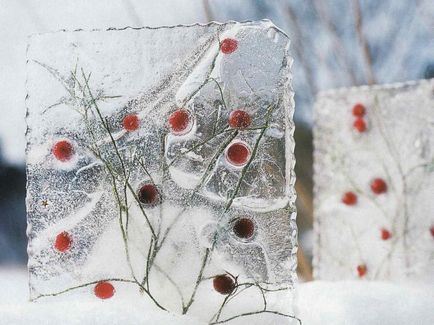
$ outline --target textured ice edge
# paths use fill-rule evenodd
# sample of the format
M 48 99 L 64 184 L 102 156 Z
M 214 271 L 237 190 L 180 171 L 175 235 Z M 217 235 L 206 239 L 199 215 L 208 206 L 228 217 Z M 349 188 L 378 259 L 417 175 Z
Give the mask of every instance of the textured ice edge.
M 196 27 L 194 26 L 206 27 L 214 25 L 229 25 L 252 24 L 263 24 L 268 27 L 276 29 L 276 30 L 287 38 L 289 43 L 290 40 L 288 35 L 280 28 L 275 25 L 271 20 L 267 19 L 262 19 L 260 20 L 245 20 L 241 21 L 229 20 L 225 22 L 212 21 L 205 23 L 195 22 L 197 23 L 185 24 L 166 25 L 156 26 L 143 26 L 135 27 L 131 26 L 117 27 L 86 29 L 61 29 L 54 31 L 35 33 L 29 34 L 28 37 L 30 39 L 34 37 L 49 34 L 53 34 L 61 32 L 90 32 L 94 31 L 98 32 L 105 31 L 119 31 L 131 29 L 133 30 L 150 29 L 148 30 L 164 29 L 171 29 L 181 27 Z M 30 41 L 28 41 L 29 46 Z
M 320 116 L 319 112 L 319 108 L 321 101 L 328 97 L 333 97 L 337 98 L 348 95 L 377 91 L 383 91 L 387 90 L 392 91 L 397 91 L 408 88 L 426 85 L 428 88 L 430 83 L 434 92 L 434 78 L 432 79 L 423 79 L 400 82 L 381 84 L 367 85 L 347 87 L 342 87 L 334 89 L 324 90 L 317 93 L 314 106 L 313 115 L 313 146 L 314 150 L 313 161 L 313 174 L 314 186 L 313 190 L 314 204 L 314 217 L 313 228 L 314 232 L 313 247 L 313 259 L 312 263 L 313 271 L 313 275 L 315 279 L 317 278 L 320 261 L 320 230 L 321 224 L 317 214 L 317 208 L 319 205 L 317 194 L 321 191 L 317 182 L 316 183 L 317 176 L 321 171 L 318 162 L 320 156 L 324 154 L 321 149 L 325 144 L 319 137 L 317 133 L 317 127 Z
M 380 90 L 395 90 L 422 85 L 425 83 L 429 84 L 431 82 L 434 88 L 434 78 L 432 79 L 424 79 L 414 80 L 399 82 L 380 84 L 343 87 L 332 89 L 319 91 L 316 96 L 316 102 L 324 97 L 340 95 L 354 93 L 359 93 Z M 314 110 L 314 123 L 316 122 L 318 117 L 317 110 Z M 314 105 L 317 106 L 317 104 Z

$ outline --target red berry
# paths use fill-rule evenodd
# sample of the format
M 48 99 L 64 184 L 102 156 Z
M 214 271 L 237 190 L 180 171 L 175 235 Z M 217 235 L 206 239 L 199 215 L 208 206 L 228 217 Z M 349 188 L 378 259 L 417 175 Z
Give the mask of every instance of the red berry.
M 213 280 L 213 286 L 215 290 L 221 294 L 226 295 L 232 293 L 236 286 L 236 284 L 233 278 L 233 277 L 230 276 L 226 274 L 221 274 L 223 275 L 217 275 Z
M 431 226 L 430 231 L 432 236 L 434 237 L 434 226 Z
M 122 125 L 123 124 L 124 129 L 130 132 L 134 131 L 138 129 L 140 125 L 140 121 L 137 115 L 133 114 L 129 114 L 124 117 L 123 121 Z
M 381 194 L 387 192 L 387 186 L 386 182 L 383 179 L 379 178 L 375 178 L 371 183 L 371 190 L 376 194 Z
M 94 289 L 94 292 L 97 297 L 101 299 L 108 299 L 112 297 L 114 295 L 115 291 L 115 290 L 112 284 L 108 282 L 104 281 L 102 281 L 97 284 Z
M 358 275 L 360 278 L 365 276 L 367 272 L 367 266 L 363 264 L 362 265 L 358 265 L 357 267 L 357 271 Z
M 225 54 L 229 54 L 233 52 L 237 49 L 238 46 L 238 42 L 234 39 L 226 38 L 221 42 L 220 47 L 221 51 Z
M 366 111 L 365 106 L 360 103 L 358 103 L 354 105 L 352 109 L 352 114 L 357 117 L 363 117 L 365 115 Z
M 246 112 L 242 110 L 235 110 L 230 113 L 228 122 L 230 127 L 238 129 L 243 129 L 249 127 L 251 123 L 251 119 L 250 115 Z
M 356 194 L 353 192 L 350 191 L 345 193 L 344 194 L 342 198 L 342 202 L 347 205 L 354 205 L 356 204 L 358 199 Z
M 141 203 L 149 205 L 154 205 L 158 204 L 160 200 L 160 196 L 159 192 L 157 188 L 154 184 L 144 184 L 139 190 L 138 193 L 138 198 Z
M 72 239 L 70 235 L 65 231 L 64 231 L 57 235 L 54 244 L 54 246 L 56 250 L 63 253 L 67 251 L 71 247 L 72 243 Z
M 72 144 L 69 141 L 65 140 L 60 140 L 54 144 L 52 148 L 52 152 L 56 159 L 60 161 L 65 162 L 71 159 L 74 153 L 74 149 Z
M 248 146 L 244 143 L 242 142 L 235 142 L 228 147 L 226 151 L 226 157 L 227 161 L 233 165 L 238 166 L 242 166 L 246 164 L 247 163 L 250 156 L 250 150 Z
M 388 240 L 391 236 L 391 232 L 388 230 L 384 228 L 382 228 L 381 231 L 381 239 L 384 240 Z
M 254 235 L 255 227 L 254 222 L 249 218 L 241 218 L 237 219 L 233 227 L 233 231 L 235 234 L 237 236 L 244 239 L 249 239 Z
M 359 117 L 354 121 L 353 126 L 357 131 L 361 133 L 366 131 L 367 127 L 366 123 L 364 119 L 360 117 Z
M 171 114 L 169 117 L 168 122 L 172 133 L 176 135 L 181 135 L 186 133 L 191 129 L 189 128 L 191 125 L 190 120 L 190 116 L 189 112 L 183 109 L 179 109 Z

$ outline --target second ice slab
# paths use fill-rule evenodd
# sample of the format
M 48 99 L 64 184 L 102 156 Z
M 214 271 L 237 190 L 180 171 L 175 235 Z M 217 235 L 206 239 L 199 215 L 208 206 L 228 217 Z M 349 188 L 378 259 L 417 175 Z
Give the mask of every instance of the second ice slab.
M 399 282 L 404 280 L 433 282 L 434 254 L 434 219 L 433 215 L 434 171 L 434 96 L 432 79 L 408 83 L 359 87 L 325 92 L 319 96 L 315 108 L 315 230 L 316 234 L 315 251 L 315 274 L 318 279 L 327 280 L 358 279 L 383 280 Z

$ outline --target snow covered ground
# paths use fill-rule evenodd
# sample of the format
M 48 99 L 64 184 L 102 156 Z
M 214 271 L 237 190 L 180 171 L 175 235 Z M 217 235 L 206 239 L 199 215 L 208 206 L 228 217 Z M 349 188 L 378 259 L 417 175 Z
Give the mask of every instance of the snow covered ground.
M 299 316 L 303 321 L 304 325 L 392 325 L 434 325 L 434 286 L 410 285 L 400 285 L 382 282 L 354 281 L 331 282 L 315 281 L 307 283 L 300 284 L 298 297 L 299 311 Z
M 402 286 L 388 283 L 360 281 L 356 282 L 317 282 L 301 283 L 298 289 L 298 315 L 302 320 L 304 325 L 434 325 L 434 286 Z M 11 325 L 33 324 L 54 325 L 92 324 L 97 325 L 124 324 L 167 325 L 206 325 L 200 322 L 185 316 L 180 317 L 166 313 L 161 313 L 141 299 L 132 301 L 120 296 L 116 296 L 106 301 L 94 299 L 75 301 L 54 298 L 34 303 L 27 302 L 28 291 L 27 286 L 27 274 L 25 270 L 19 269 L 0 269 L 0 325 Z

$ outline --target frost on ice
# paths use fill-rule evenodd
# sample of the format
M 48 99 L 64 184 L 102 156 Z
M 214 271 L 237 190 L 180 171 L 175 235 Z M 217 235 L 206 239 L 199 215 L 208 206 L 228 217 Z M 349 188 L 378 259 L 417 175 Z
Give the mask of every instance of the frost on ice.
M 434 200 L 434 104 L 433 79 L 402 84 L 344 89 L 324 93 L 318 97 L 315 109 L 315 176 L 316 252 L 315 271 L 317 279 L 332 280 L 358 278 L 362 279 L 400 281 L 405 280 L 433 282 L 434 254 Z
M 238 23 L 98 31 L 59 32 L 32 37 L 28 52 L 27 140 L 29 268 L 31 299 L 92 296 L 96 299 L 109 299 L 116 295 L 132 297 L 138 293 L 159 309 L 196 316 L 209 323 L 297 323 L 292 310 L 292 289 L 295 278 L 296 231 L 294 201 L 292 97 L 288 38 L 270 22 Z

